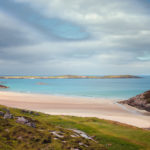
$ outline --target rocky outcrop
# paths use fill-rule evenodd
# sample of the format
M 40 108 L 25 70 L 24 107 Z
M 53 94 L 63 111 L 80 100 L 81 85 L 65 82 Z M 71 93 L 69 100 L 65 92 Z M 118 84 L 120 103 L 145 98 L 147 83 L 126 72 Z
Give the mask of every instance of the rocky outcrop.
M 93 139 L 84 132 L 79 130 L 73 129 L 71 129 L 72 131 L 76 133 L 76 135 L 74 135 L 75 137 L 80 136 L 86 139 L 93 140 Z
M 2 85 L 0 85 L 0 89 L 1 88 L 5 89 L 9 87 Z
M 18 123 L 24 124 L 28 123 L 28 120 L 23 117 L 18 117 L 16 121 Z
M 0 109 L 3 111 L 0 111 L 0 117 L 4 117 L 3 118 L 8 120 L 11 119 L 16 120 L 17 123 L 25 125 L 31 127 L 36 128 L 35 120 L 32 119 L 27 117 L 21 116 L 17 116 L 17 117 L 12 115 L 9 110 L 10 109 L 4 108 Z M 30 112 L 32 111 L 21 110 L 26 112 Z M 32 113 L 34 113 L 33 111 Z
M 35 128 L 36 126 L 34 122 L 32 122 L 26 118 L 24 117 L 17 117 L 17 118 L 16 122 L 22 124 Z
M 12 119 L 13 117 L 13 115 L 8 112 L 7 111 L 4 115 L 4 119 Z
M 135 107 L 139 109 L 145 110 L 150 112 L 150 90 L 148 91 L 147 91 L 141 94 L 136 96 L 124 101 L 118 102 L 122 104 L 127 104 L 131 106 Z

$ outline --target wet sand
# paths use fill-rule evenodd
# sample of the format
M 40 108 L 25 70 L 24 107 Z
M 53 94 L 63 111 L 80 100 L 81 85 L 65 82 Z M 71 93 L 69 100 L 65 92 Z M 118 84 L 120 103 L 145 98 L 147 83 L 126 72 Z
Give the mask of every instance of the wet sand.
M 129 106 L 121 105 L 117 104 L 116 101 L 117 100 L 98 98 L 87 98 L 75 97 L 55 96 L 51 95 L 35 94 L 30 94 L 11 92 L 0 91 L 0 104 L 3 105 L 10 107 L 19 108 L 37 111 L 49 114 L 56 115 L 69 115 L 73 116 L 90 117 L 96 117 L 102 119 L 112 120 L 142 128 L 150 128 L 150 113 L 143 111 L 138 110 Z

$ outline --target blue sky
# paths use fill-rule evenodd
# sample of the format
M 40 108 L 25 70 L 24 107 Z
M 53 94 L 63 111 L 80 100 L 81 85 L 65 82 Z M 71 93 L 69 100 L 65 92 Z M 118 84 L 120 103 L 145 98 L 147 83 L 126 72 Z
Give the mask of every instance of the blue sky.
M 88 74 L 92 75 L 117 74 L 150 74 L 150 5 L 150 1 L 146 0 L 128 0 L 124 1 L 120 0 L 59 0 L 0 0 L 0 66 L 1 74 L 27 74 L 31 75 L 40 74 L 46 75 L 69 74 Z

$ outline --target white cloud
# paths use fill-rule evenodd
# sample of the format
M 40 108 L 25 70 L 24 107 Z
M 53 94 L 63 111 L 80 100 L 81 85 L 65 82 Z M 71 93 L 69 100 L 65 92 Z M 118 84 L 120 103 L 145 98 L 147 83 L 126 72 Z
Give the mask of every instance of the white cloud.
M 0 33 L 1 33 L 0 37 L 1 47 L 5 41 L 7 46 L 7 42 L 9 46 L 10 45 L 23 44 L 25 42 L 33 43 L 39 41 L 44 38 L 42 34 L 35 29 L 24 22 L 22 22 L 17 19 L 8 13 L 0 10 Z M 9 43 L 13 42 L 11 43 L 13 44 L 9 44 Z M 18 43 L 17 41 L 18 39 Z M 20 41 L 20 44 L 19 43 Z
M 33 62 L 33 66 L 40 66 L 41 70 L 46 69 L 50 69 L 57 73 L 63 71 L 67 73 L 67 71 L 76 72 L 82 72 L 89 73 L 91 69 L 96 74 L 100 73 L 105 74 L 112 72 L 124 73 L 125 71 L 130 72 L 136 73 L 140 73 L 140 69 L 146 72 L 149 64 L 149 62 L 142 62 L 144 56 L 143 53 L 150 51 L 150 18 L 147 12 L 148 10 L 142 2 L 138 0 L 128 0 L 124 1 L 120 0 L 54 0 L 13 0 L 17 3 L 21 3 L 22 4 L 27 3 L 40 14 L 48 18 L 54 18 L 63 19 L 83 27 L 85 31 L 89 32 L 91 38 L 86 40 L 80 41 L 47 41 L 33 45 L 20 46 L 18 47 L 5 48 L 1 51 L 6 52 L 11 51 L 16 55 L 14 56 L 12 53 L 8 54 L 6 59 L 10 58 L 20 62 L 26 66 L 27 64 L 26 59 L 29 63 Z M 32 40 L 38 40 L 42 36 L 40 32 L 29 26 L 25 23 L 19 22 L 13 18 L 7 16 L 0 12 L 0 25 L 5 25 L 1 22 L 7 22 L 6 26 L 9 28 L 14 28 L 21 31 L 26 36 Z M 126 68 L 124 72 L 122 68 Z M 147 58 L 146 61 L 150 61 Z M 18 58 L 14 57 L 17 56 L 18 54 Z M 11 27 L 8 26 L 11 24 Z
M 84 26 L 85 30 L 86 30 L 90 33 L 93 38 L 101 40 L 108 38 L 113 35 L 118 35 L 122 36 L 127 35 L 132 37 L 133 34 L 138 34 L 144 30 L 146 30 L 150 31 L 150 19 L 149 15 L 146 14 L 145 9 L 146 9 L 142 2 L 138 0 L 128 0 L 124 1 L 118 0 L 77 0 L 50 0 L 52 1 L 46 0 L 14 0 L 17 2 L 27 3 L 31 5 L 33 8 L 38 10 L 39 12 L 47 17 L 56 17 L 71 21 L 77 24 Z

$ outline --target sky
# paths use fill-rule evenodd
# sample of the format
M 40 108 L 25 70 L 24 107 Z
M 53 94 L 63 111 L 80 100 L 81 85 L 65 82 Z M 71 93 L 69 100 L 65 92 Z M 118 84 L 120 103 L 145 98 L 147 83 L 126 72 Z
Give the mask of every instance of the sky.
M 150 74 L 150 0 L 69 0 L 0 0 L 0 75 L 61 75 L 65 74 L 84 75 L 112 75 L 121 74 L 146 75 Z

